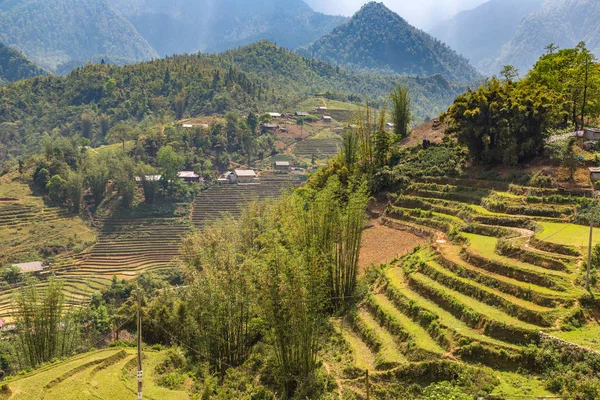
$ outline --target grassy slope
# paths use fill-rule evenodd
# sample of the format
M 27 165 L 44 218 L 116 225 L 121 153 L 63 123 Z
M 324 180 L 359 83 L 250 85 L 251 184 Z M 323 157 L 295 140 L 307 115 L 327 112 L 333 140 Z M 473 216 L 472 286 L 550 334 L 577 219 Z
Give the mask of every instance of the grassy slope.
M 135 397 L 137 382 L 135 376 L 135 365 L 133 369 L 126 368 L 126 364 L 135 357 L 135 349 L 126 349 L 127 356 L 114 364 L 102 369 L 93 371 L 97 365 L 91 365 L 49 389 L 44 388 L 49 382 L 81 365 L 116 354 L 122 349 L 109 349 L 85 354 L 58 364 L 48 366 L 31 374 L 9 381 L 8 385 L 13 393 L 12 400 L 35 400 L 43 398 L 47 400 L 96 400 L 100 399 L 113 400 L 125 400 Z M 157 385 L 155 380 L 159 377 L 155 370 L 156 366 L 163 361 L 166 352 L 145 352 L 143 364 L 144 370 L 144 395 L 150 398 L 166 400 L 174 400 L 190 397 L 185 390 L 171 390 Z

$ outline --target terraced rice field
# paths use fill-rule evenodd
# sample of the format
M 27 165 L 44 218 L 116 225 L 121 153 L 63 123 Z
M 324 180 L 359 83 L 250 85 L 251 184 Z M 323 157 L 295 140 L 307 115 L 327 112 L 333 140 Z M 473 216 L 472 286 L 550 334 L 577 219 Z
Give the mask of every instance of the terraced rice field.
M 581 284 L 583 255 L 586 251 L 588 228 L 570 223 L 575 204 L 561 203 L 529 203 L 524 195 L 504 191 L 483 181 L 457 184 L 437 183 L 425 179 L 414 183 L 389 206 L 381 222 L 389 227 L 429 236 L 429 243 L 387 270 L 350 324 L 352 331 L 342 335 L 355 354 L 368 348 L 369 355 L 355 355 L 355 366 L 362 368 L 372 360 L 378 370 L 393 371 L 407 365 L 430 360 L 450 360 L 464 366 L 483 364 L 493 369 L 500 382 L 493 394 L 508 396 L 524 395 L 537 396 L 550 396 L 537 376 L 506 372 L 524 366 L 522 351 L 524 346 L 538 343 L 541 332 L 566 340 L 586 351 L 600 351 L 600 343 L 597 339 L 598 330 L 591 321 L 585 327 L 569 331 L 561 330 L 565 318 L 578 308 L 580 298 L 585 292 Z M 596 232 L 595 243 L 600 243 L 600 232 Z
M 192 206 L 191 220 L 196 227 L 202 227 L 211 222 L 225 216 L 237 217 L 241 214 L 243 207 L 253 201 L 257 201 L 270 198 L 276 198 L 292 187 L 298 186 L 300 182 L 289 177 L 285 176 L 271 176 L 269 177 L 261 177 L 260 183 L 252 184 L 241 184 L 237 185 L 225 184 L 210 187 L 197 196 Z
M 310 138 L 297 143 L 293 151 L 296 156 L 301 157 L 312 157 L 313 155 L 316 157 L 330 157 L 338 153 L 342 145 L 342 140 L 335 138 Z
M 30 249 L 34 240 L 42 244 L 53 237 L 43 230 L 39 231 L 40 224 L 60 227 L 59 238 L 63 240 L 73 235 L 90 234 L 94 244 L 80 253 L 69 252 L 55 258 L 50 272 L 63 280 L 68 303 L 74 305 L 85 303 L 94 292 L 108 286 L 115 275 L 119 279 L 130 279 L 144 272 L 160 270 L 174 266 L 179 255 L 182 237 L 191 232 L 193 226 L 199 227 L 226 215 L 239 216 L 244 206 L 252 201 L 276 197 L 291 187 L 299 185 L 299 181 L 287 176 L 273 176 L 262 177 L 260 185 L 230 185 L 214 186 L 198 195 L 187 215 L 174 214 L 170 217 L 109 217 L 97 218 L 96 223 L 98 227 L 97 238 L 93 230 L 81 223 L 81 217 L 63 216 L 64 212 L 40 209 L 36 204 L 24 204 L 20 202 L 0 202 L 0 244 L 4 244 L 2 257 L 19 256 L 19 248 Z M 0 317 L 9 317 L 14 310 L 13 299 L 19 288 L 11 288 L 0 293 Z M 16 242 L 11 231 L 22 228 L 33 234 L 24 242 Z M 84 228 L 74 225 L 73 221 L 79 221 Z M 63 229 L 74 229 L 67 235 Z M 47 283 L 41 282 L 40 288 Z
M 27 375 L 19 376 L 7 383 L 9 393 L 0 393 L 0 399 L 23 400 L 39 399 L 54 400 L 77 400 L 96 399 L 117 400 L 134 398 L 137 393 L 137 380 L 136 376 L 137 364 L 135 349 L 127 349 L 113 348 L 80 355 L 62 362 L 48 365 Z M 143 393 L 145 398 L 171 400 L 189 398 L 189 393 L 183 388 L 179 390 L 171 390 L 157 384 L 158 375 L 156 368 L 165 358 L 166 352 L 145 351 L 143 355 L 144 383 Z
M 81 217 L 72 215 L 63 210 L 41 206 L 34 202 L 16 200 L 0 201 L 0 263 L 10 262 L 33 261 L 37 260 L 45 254 L 57 254 L 67 257 L 83 250 L 92 244 L 95 240 L 96 234 L 85 222 Z

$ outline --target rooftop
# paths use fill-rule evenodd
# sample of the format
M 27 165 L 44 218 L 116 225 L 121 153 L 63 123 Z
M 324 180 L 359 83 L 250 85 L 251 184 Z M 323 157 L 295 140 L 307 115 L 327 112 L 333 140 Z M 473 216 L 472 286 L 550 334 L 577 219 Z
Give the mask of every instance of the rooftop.
M 290 166 L 290 162 L 288 161 L 276 161 L 275 164 L 277 166 Z
M 256 174 L 254 170 L 248 170 L 236 169 L 234 172 L 237 177 L 252 177 L 252 178 L 256 177 Z
M 179 172 L 178 173 L 178 177 L 181 178 L 199 178 L 200 176 L 193 171 L 181 171 Z
M 37 262 L 32 262 L 16 264 L 12 264 L 13 267 L 17 267 L 20 271 L 24 273 L 31 272 L 39 272 L 43 270 L 44 268 L 43 263 L 40 261 L 35 261 Z

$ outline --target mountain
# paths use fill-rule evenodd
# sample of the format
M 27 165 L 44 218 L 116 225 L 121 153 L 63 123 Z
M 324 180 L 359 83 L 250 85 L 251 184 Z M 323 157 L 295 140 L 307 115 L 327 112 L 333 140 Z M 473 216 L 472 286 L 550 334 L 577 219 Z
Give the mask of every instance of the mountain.
M 140 61 L 158 57 L 157 53 L 152 48 L 137 32 L 131 23 L 114 11 L 105 0 L 9 0 L 0 2 L 0 42 L 20 50 L 35 63 L 53 72 L 63 73 L 78 65 L 83 65 L 95 57 L 110 57 L 123 63 Z
M 307 46 L 298 50 L 300 54 L 318 59 L 359 71 L 393 72 L 406 75 L 427 76 L 439 74 L 452 81 L 466 82 L 476 80 L 479 76 L 475 69 L 462 57 L 438 40 L 426 33 L 412 26 L 405 20 L 380 3 L 370 2 L 364 6 L 347 22 L 337 27 L 333 31 Z
M 512 65 L 519 69 L 521 73 L 525 74 L 545 51 L 545 47 L 552 42 L 562 48 L 570 48 L 575 46 L 581 41 L 585 41 L 589 49 L 600 57 L 600 0 L 546 0 L 541 8 L 524 19 L 519 28 L 509 42 L 502 47 L 499 54 L 483 63 L 484 68 L 491 73 L 498 73 L 504 65 Z
M 201 52 L 219 52 L 266 39 L 286 48 L 293 49 L 311 42 L 343 22 L 347 18 L 327 15 L 315 12 L 302 0 L 259 0 L 255 1 L 239 0 L 178 0 L 174 1 L 154 0 L 109 0 L 110 4 L 120 13 L 129 19 L 139 32 L 161 55 Z
M 497 56 L 503 46 L 509 42 L 525 18 L 540 8 L 544 0 L 491 0 L 473 9 L 463 11 L 451 18 L 441 22 L 430 30 L 431 34 L 446 43 L 452 48 L 464 56 L 477 68 L 484 73 L 481 63 L 484 59 Z
M 37 76 L 47 75 L 48 73 L 33 63 L 18 51 L 0 43 L 0 86 L 1 86 L 9 82 L 14 82 L 19 80 Z
M 91 64 L 73 71 L 65 77 L 57 76 L 39 77 L 23 81 L 18 85 L 10 84 L 0 89 L 0 162 L 13 156 L 38 150 L 44 132 L 59 132 L 67 137 L 81 133 L 82 115 L 92 116 L 95 132 L 100 132 L 99 121 L 105 115 L 114 124 L 120 121 L 140 121 L 153 113 L 170 112 L 178 118 L 236 111 L 244 112 L 251 111 L 294 110 L 296 105 L 316 93 L 322 93 L 331 98 L 348 101 L 362 101 L 368 97 L 376 102 L 385 97 L 397 83 L 404 83 L 411 91 L 413 111 L 418 120 L 444 111 L 457 95 L 465 90 L 465 86 L 450 83 L 440 75 L 424 78 L 402 77 L 398 75 L 379 76 L 355 73 L 317 60 L 309 59 L 265 41 L 216 55 L 183 55 L 132 65 L 123 66 Z

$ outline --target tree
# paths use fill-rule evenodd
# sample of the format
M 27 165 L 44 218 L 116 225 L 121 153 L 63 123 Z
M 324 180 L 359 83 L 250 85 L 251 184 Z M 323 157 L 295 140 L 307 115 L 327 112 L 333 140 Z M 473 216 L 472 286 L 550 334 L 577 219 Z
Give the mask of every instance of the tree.
M 545 48 L 546 52 L 551 55 L 555 53 L 559 48 L 555 43 L 549 43 Z
M 575 172 L 577 169 L 580 163 L 577 158 L 575 151 L 575 145 L 577 141 L 576 137 L 571 137 L 568 142 L 564 149 L 562 157 L 562 163 L 563 167 L 567 168 L 569 172 L 569 179 L 572 180 Z
M 110 120 L 108 116 L 104 115 L 102 117 L 101 115 L 100 122 L 101 134 L 102 138 L 106 138 L 107 135 L 110 129 Z
M 488 164 L 501 163 L 515 165 L 536 156 L 543 150 L 545 134 L 548 128 L 554 126 L 560 117 L 555 108 L 556 99 L 543 86 L 533 86 L 526 82 L 520 83 L 515 87 L 511 84 L 493 78 L 476 90 L 470 90 L 458 97 L 448 111 L 445 117 L 449 125 L 447 133 L 456 134 L 459 141 L 467 146 L 474 160 Z
M 301 128 L 301 138 L 303 138 L 303 127 L 305 123 L 305 122 L 304 118 L 300 117 L 296 119 L 296 125 L 300 126 Z
M 66 187 L 67 195 L 70 201 L 73 211 L 78 213 L 80 211 L 81 205 L 83 198 L 83 191 L 84 179 L 82 175 L 78 172 L 74 171 L 70 171 L 67 178 Z
M 152 167 L 147 165 L 143 165 L 138 168 L 138 173 L 141 179 L 145 202 L 150 204 L 154 203 L 157 195 L 158 191 L 159 182 L 154 178 L 156 174 L 156 170 Z
M 46 187 L 48 194 L 49 199 L 53 202 L 60 205 L 64 204 L 68 196 L 67 185 L 67 181 L 59 175 L 54 175 L 49 181 Z
M 92 136 L 93 123 L 93 119 L 92 115 L 88 113 L 83 113 L 81 121 L 81 125 L 82 137 L 90 139 Z
M 510 65 L 505 65 L 502 69 L 500 73 L 501 76 L 503 77 L 504 81 L 512 84 L 513 83 L 515 79 L 519 77 L 519 71 L 514 66 Z
M 249 129 L 252 134 L 255 134 L 259 123 L 257 115 L 252 112 L 251 111 L 248 115 L 247 120 L 247 125 Z
M 184 166 L 184 158 L 175 152 L 171 146 L 165 146 L 160 149 L 157 156 L 157 163 L 160 169 L 162 175 L 161 179 L 166 190 L 172 191 L 175 182 L 178 178 L 178 172 L 182 170 Z
M 15 316 L 17 331 L 15 343 L 17 347 L 16 355 L 21 368 L 33 367 L 53 359 L 71 355 L 80 343 L 78 327 L 73 315 L 69 315 L 65 303 L 65 299 L 61 282 L 51 278 L 47 285 L 40 289 L 35 285 L 25 286 L 15 298 L 16 308 Z
M 409 135 L 409 124 L 411 123 L 412 119 L 410 108 L 411 106 L 410 95 L 407 89 L 399 83 L 390 95 L 392 106 L 392 117 L 394 125 L 394 132 L 397 138 L 401 139 Z
M 87 163 L 85 173 L 85 181 L 91 192 L 96 207 L 100 205 L 104 198 L 110 175 L 109 170 L 104 160 L 94 158 Z
M 125 141 L 134 139 L 135 135 L 135 131 L 133 127 L 128 124 L 124 123 L 119 123 L 112 128 L 108 133 L 106 140 L 110 143 L 122 143 L 122 150 L 125 151 Z
M 37 187 L 41 188 L 42 190 L 46 190 L 46 187 L 50 179 L 50 173 L 48 169 L 41 165 L 39 165 L 35 172 L 33 177 L 34 179 L 34 183 L 35 183 Z

